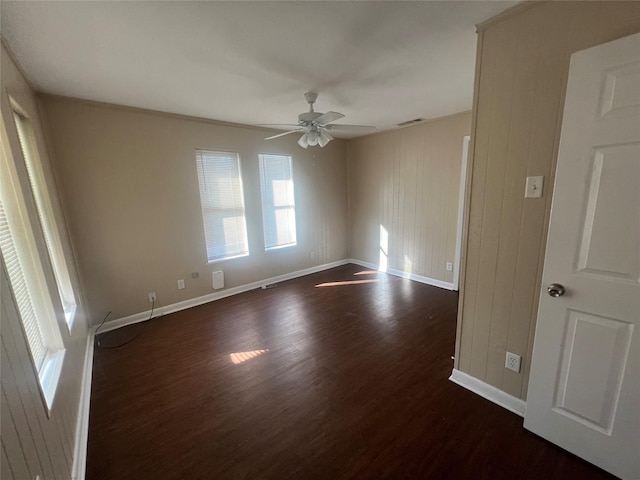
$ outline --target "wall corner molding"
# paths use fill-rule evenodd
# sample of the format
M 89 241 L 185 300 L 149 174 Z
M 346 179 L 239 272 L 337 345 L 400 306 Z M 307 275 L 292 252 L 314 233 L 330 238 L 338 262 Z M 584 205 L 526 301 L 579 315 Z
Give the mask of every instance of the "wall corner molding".
M 96 327 L 90 327 L 88 332 L 81 386 L 81 391 L 76 424 L 75 441 L 71 480 L 84 480 L 86 473 L 87 447 L 88 439 L 91 387 L 92 380 L 93 362 L 95 333 Z
M 526 407 L 526 402 L 484 382 L 457 369 L 453 369 L 452 373 L 449 380 L 500 406 L 524 418 Z

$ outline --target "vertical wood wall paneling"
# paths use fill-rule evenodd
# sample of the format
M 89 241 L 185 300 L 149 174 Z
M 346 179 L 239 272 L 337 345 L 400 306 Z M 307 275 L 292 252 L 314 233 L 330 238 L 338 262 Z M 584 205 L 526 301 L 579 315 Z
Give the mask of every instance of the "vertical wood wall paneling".
M 5 344 L 4 337 L 2 339 L 2 352 L 1 359 L 3 367 L 2 372 L 4 383 L 2 386 L 3 393 L 5 389 L 10 392 L 18 392 L 18 395 L 10 394 L 7 397 L 9 410 L 3 413 L 18 412 L 20 416 L 25 418 L 28 425 L 23 428 L 19 428 L 16 430 L 27 432 L 31 438 L 33 443 L 30 453 L 36 454 L 38 458 L 39 470 L 44 474 L 45 478 L 53 478 L 53 467 L 44 440 L 40 419 L 37 415 L 30 414 L 34 409 L 34 399 L 33 395 L 29 388 L 29 384 L 23 381 L 18 385 L 8 351 L 13 346 L 11 342 Z M 43 408 L 41 400 L 38 396 L 35 400 L 40 402 L 40 407 Z M 11 355 L 15 355 L 14 351 Z
M 491 99 L 495 87 L 493 81 L 497 74 L 497 59 L 494 57 L 482 58 L 482 63 L 478 65 L 480 75 L 476 82 L 476 87 L 478 91 L 474 113 L 476 119 L 475 130 L 471 135 L 474 145 L 474 155 L 470 162 L 468 167 L 471 173 L 472 183 L 466 187 L 470 192 L 470 198 L 468 208 L 469 213 L 465 269 L 465 279 L 462 291 L 464 296 L 460 299 L 461 310 L 464 315 L 464 319 L 458 319 L 462 326 L 461 337 L 461 346 L 458 358 L 460 370 L 471 374 L 472 366 L 474 361 L 473 352 L 476 344 L 482 345 L 481 341 L 476 339 L 474 335 L 476 331 L 475 323 L 468 323 L 467 318 L 477 318 L 476 311 L 480 270 L 480 260 L 481 240 L 486 186 L 487 168 L 488 160 L 487 155 L 489 140 L 489 122 L 485 119 L 491 111 Z M 495 46 L 496 36 L 488 37 L 481 31 L 483 50 L 477 55 L 483 55 L 484 50 Z
M 504 183 L 507 160 L 506 156 L 510 116 L 509 106 L 512 100 L 514 71 L 511 67 L 514 63 L 516 53 L 515 42 L 505 41 L 517 34 L 517 27 L 512 25 L 491 35 L 489 31 L 485 38 L 485 45 L 491 45 L 494 35 L 495 42 L 503 47 L 498 58 L 497 67 L 501 74 L 495 78 L 497 94 L 493 95 L 489 113 L 490 128 L 487 154 L 486 179 L 497 183 L 490 188 L 485 185 L 485 195 L 483 207 L 483 223 L 480 236 L 479 280 L 477 288 L 476 325 L 474 333 L 474 344 L 472 350 L 472 360 L 471 375 L 478 377 L 485 377 L 487 369 L 486 359 L 489 351 L 494 347 L 490 343 L 492 331 L 499 326 L 491 323 L 497 271 L 496 264 L 501 247 L 500 242 L 500 220 L 504 204 Z
M 457 359 L 459 369 L 512 395 L 525 399 L 539 294 L 561 121 L 570 56 L 573 52 L 640 31 L 640 2 L 613 2 L 546 2 L 525 6 L 479 26 L 478 75 L 476 80 L 475 119 L 470 162 L 471 176 L 467 228 L 467 252 L 463 278 Z M 523 199 L 525 179 L 529 175 L 545 175 L 543 199 Z M 522 373 L 518 374 L 504 370 L 505 350 L 523 355 Z
M 22 455 L 26 459 L 39 458 L 38 462 L 42 469 L 34 469 L 35 462 L 31 460 L 29 464 L 35 473 L 54 472 L 47 478 L 64 478 L 69 470 L 63 454 L 59 423 L 55 417 L 57 411 L 53 410 L 51 419 L 47 417 L 44 404 L 39 390 L 37 377 L 31 362 L 26 341 L 21 329 L 19 316 L 14 304 L 9 299 L 8 281 L 3 271 L 2 286 L 3 311 L 2 330 L 2 388 L 7 400 L 7 409 L 3 409 L 3 413 L 19 419 L 24 415 L 29 421 L 29 425 L 18 420 L 14 422 L 16 439 L 23 450 Z M 54 406 L 62 403 L 57 400 Z M 14 461 L 13 453 L 9 458 Z
M 2 411 L 2 415 L 0 417 L 3 443 L 7 449 L 8 463 L 15 476 L 19 478 L 28 479 L 30 475 L 22 444 L 12 417 L 10 409 L 3 389 L 0 407 Z
M 0 472 L 6 480 L 15 480 L 15 477 L 9 461 L 4 442 L 4 437 L 0 441 L 0 446 L 2 451 L 1 454 L 2 454 L 0 462 Z
M 30 478 L 34 478 L 36 474 L 41 472 L 43 468 L 37 453 L 31 427 L 28 422 L 19 396 L 11 395 L 7 396 L 4 387 L 2 389 L 4 413 L 12 420 L 16 432 L 23 432 L 22 435 L 17 435 L 21 448 L 22 453 L 30 473 Z M 1 360 L 4 361 L 6 357 Z
M 380 261 L 380 227 L 385 228 L 389 235 L 387 267 L 447 282 L 453 282 L 453 272 L 446 271 L 446 262 L 454 262 L 460 174 L 463 139 L 470 129 L 471 115 L 466 112 L 427 122 L 423 124 L 355 139 L 348 142 L 349 184 L 349 216 L 350 222 L 349 253 L 351 257 L 378 265 Z

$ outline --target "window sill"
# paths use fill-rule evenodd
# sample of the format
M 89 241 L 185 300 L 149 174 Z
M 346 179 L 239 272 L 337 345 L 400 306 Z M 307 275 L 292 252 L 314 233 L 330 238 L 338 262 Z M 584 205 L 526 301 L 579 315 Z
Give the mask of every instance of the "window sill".
M 208 259 L 208 264 L 218 263 L 223 261 L 240 258 L 249 256 L 249 252 L 241 254 L 227 257 L 212 259 Z
M 42 396 L 44 400 L 47 414 L 48 417 L 50 417 L 52 407 L 57 388 L 60 378 L 65 354 L 65 350 L 62 349 L 57 351 L 48 353 L 46 357 L 39 373 L 39 380 Z
M 293 247 L 297 245 L 297 242 L 293 242 L 295 243 L 284 244 L 286 245 L 281 245 L 270 247 L 265 248 L 266 253 L 267 252 L 277 250 L 281 250 L 286 248 Z

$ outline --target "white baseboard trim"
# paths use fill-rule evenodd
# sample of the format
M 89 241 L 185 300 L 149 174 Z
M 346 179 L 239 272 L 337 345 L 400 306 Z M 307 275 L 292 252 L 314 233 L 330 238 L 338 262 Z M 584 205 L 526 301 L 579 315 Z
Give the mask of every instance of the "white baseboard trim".
M 86 473 L 87 447 L 89 422 L 90 403 L 93 361 L 95 330 L 95 326 L 88 331 L 82 378 L 80 399 L 79 403 L 76 428 L 75 437 L 75 445 L 71 480 L 84 480 Z
M 345 259 L 300 270 L 231 288 L 172 304 L 156 308 L 154 312 L 154 316 L 161 316 L 176 312 L 248 291 L 267 285 L 281 282 L 315 273 L 350 263 L 350 259 Z M 127 326 L 133 324 L 148 320 L 152 310 L 147 311 L 142 312 L 107 322 L 101 327 L 99 333 L 103 333 Z
M 455 290 L 455 287 L 453 283 L 443 281 L 411 273 L 389 268 L 384 272 L 398 277 L 410 279 L 421 283 L 449 290 Z M 349 259 L 349 263 L 356 264 L 374 270 L 380 270 L 377 265 L 357 259 Z
M 509 394 L 478 379 L 456 369 L 453 369 L 452 374 L 449 378 L 449 380 L 469 390 L 494 403 L 524 418 L 526 407 L 526 402 Z

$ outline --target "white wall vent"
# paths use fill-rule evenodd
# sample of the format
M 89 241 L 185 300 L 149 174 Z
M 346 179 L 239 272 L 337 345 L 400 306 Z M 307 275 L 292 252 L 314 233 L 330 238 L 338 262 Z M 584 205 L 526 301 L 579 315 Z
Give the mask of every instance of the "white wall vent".
M 224 288 L 224 275 L 223 271 L 216 271 L 212 272 L 212 283 L 213 289 L 220 289 Z

